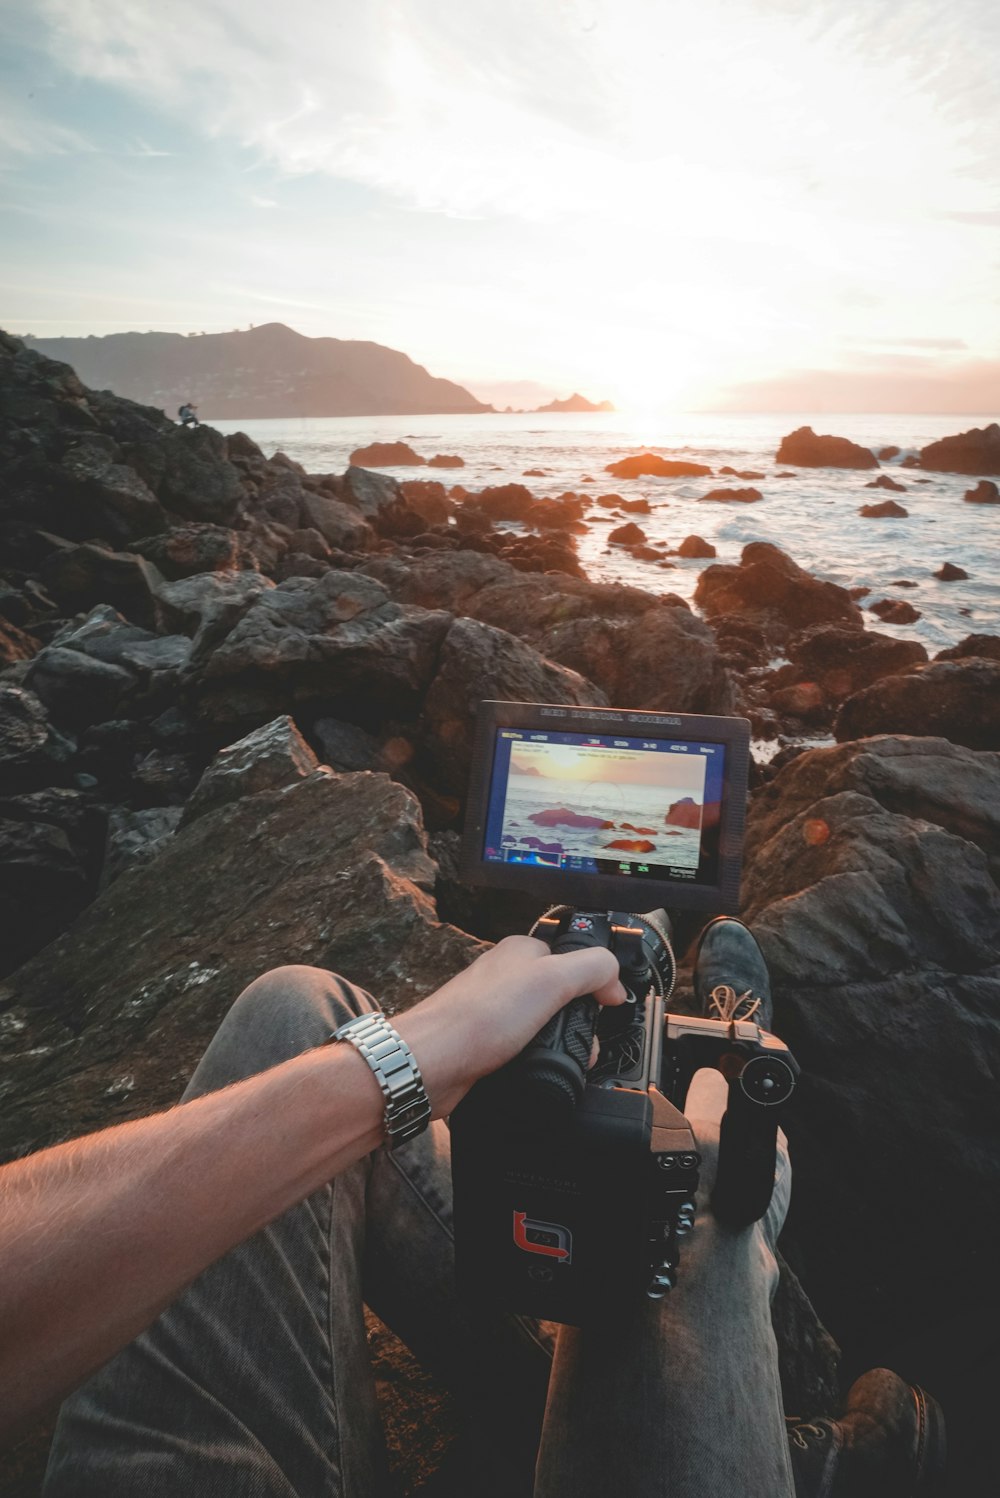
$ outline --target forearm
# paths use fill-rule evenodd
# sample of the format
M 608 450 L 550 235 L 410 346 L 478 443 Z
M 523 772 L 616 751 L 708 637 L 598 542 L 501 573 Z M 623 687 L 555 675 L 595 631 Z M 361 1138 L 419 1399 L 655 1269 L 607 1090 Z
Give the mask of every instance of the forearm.
M 217 1258 L 376 1147 L 383 1137 L 381 1094 L 368 1067 L 350 1046 L 316 1050 L 254 1078 L 156 1116 L 63 1145 L 0 1170 L 0 1423 L 9 1430 L 66 1392 L 139 1333 L 181 1289 Z

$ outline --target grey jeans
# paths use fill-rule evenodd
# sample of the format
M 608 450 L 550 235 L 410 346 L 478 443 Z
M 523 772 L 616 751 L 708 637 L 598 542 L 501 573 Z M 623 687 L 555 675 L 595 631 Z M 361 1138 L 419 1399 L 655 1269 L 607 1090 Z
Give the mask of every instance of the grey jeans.
M 782 1143 L 773 1203 L 763 1223 L 738 1233 L 721 1229 L 706 1209 L 726 1088 L 716 1073 L 696 1077 L 686 1107 L 705 1157 L 696 1229 L 686 1242 L 678 1288 L 661 1303 L 643 1302 L 630 1320 L 598 1335 L 561 1327 L 554 1343 L 537 1323 L 471 1308 L 454 1294 L 448 1128 L 441 1122 L 393 1154 L 379 1149 L 207 1269 L 150 1328 L 67 1400 L 60 1415 L 44 1488 L 46 1498 L 367 1498 L 390 1491 L 366 1341 L 363 1304 L 368 1303 L 426 1366 L 455 1390 L 479 1434 L 478 1494 L 516 1495 L 648 1498 L 794 1498 L 769 1307 L 778 1278 L 773 1246 L 787 1209 L 791 1177 Z M 351 1015 L 377 1007 L 369 995 L 324 971 L 287 966 L 262 976 L 241 995 L 221 1025 L 184 1094 L 188 1099 L 248 1077 L 318 1044 Z

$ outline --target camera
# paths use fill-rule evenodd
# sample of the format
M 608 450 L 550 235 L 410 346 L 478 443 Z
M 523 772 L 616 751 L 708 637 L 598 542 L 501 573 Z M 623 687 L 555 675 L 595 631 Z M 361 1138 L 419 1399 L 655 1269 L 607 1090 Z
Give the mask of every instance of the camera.
M 659 1299 L 677 1283 L 681 1239 L 693 1226 L 700 1156 L 683 1109 L 691 1079 L 703 1065 L 719 1068 L 729 1084 L 712 1209 L 721 1222 L 739 1228 L 764 1215 L 773 1187 L 777 1130 L 799 1070 L 785 1045 L 749 1020 L 716 1020 L 668 1012 L 677 970 L 665 906 L 725 913 L 738 902 L 750 729 L 746 720 L 516 703 L 482 703 L 477 728 L 463 858 L 465 879 L 490 888 L 528 889 L 555 901 L 531 930 L 556 952 L 603 945 L 616 955 L 627 1003 L 602 1009 L 590 996 L 575 1000 L 556 1015 L 513 1062 L 475 1085 L 451 1116 L 456 1262 L 460 1287 L 512 1311 L 578 1326 L 614 1313 L 644 1297 Z M 594 1037 L 600 1042 L 599 1060 L 590 1068 Z

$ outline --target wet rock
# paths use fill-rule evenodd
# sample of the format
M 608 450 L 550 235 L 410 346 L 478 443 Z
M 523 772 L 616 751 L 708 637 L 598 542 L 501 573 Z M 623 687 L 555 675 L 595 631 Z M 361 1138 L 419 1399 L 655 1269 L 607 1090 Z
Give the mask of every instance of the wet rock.
M 515 483 L 503 484 L 505 485 L 489 486 L 478 493 L 470 496 L 467 503 L 477 509 L 491 521 L 504 520 L 525 520 L 535 503 L 535 499 L 528 487 Z
M 196 766 L 192 757 L 177 751 L 156 748 L 139 757 L 132 770 L 130 780 L 130 792 L 133 800 L 140 806 L 160 807 L 181 805 L 192 792 L 198 777 Z
M 86 544 L 69 549 L 53 552 L 41 568 L 42 583 L 60 605 L 70 612 L 108 603 L 137 625 L 155 630 L 162 623 L 157 592 L 164 581 L 156 567 L 141 556 L 110 551 L 95 545 Z
M 161 851 L 176 829 L 182 814 L 181 806 L 167 807 L 161 806 L 137 810 L 121 807 L 114 807 L 109 816 L 105 856 L 101 874 L 100 889 L 106 888 L 123 874 L 149 862 Z
M 782 717 L 791 717 L 808 724 L 826 723 L 829 715 L 829 702 L 826 694 L 820 685 L 813 681 L 805 681 L 778 688 L 770 693 L 767 700 L 772 710 Z
M 646 452 L 628 457 L 606 466 L 605 471 L 618 478 L 634 478 L 648 475 L 665 477 L 700 476 L 710 475 L 712 471 L 707 465 L 681 460 L 664 459 L 658 455 Z
M 576 546 L 572 537 L 562 532 L 544 534 L 540 537 L 528 536 L 502 541 L 497 547 L 497 555 L 508 562 L 518 571 L 530 573 L 558 573 L 582 578 L 584 574 L 576 553 Z
M 180 822 L 182 827 L 220 806 L 266 791 L 289 785 L 303 779 L 318 767 L 318 760 L 290 717 L 283 715 L 219 751 L 203 774 L 185 807 Z
M 936 735 L 975 749 L 1000 749 L 1000 661 L 973 657 L 936 661 L 911 674 L 886 677 L 848 699 L 843 705 L 833 728 L 839 741 L 879 734 L 905 734 Z
M 677 554 L 682 557 L 689 558 L 714 558 L 718 554 L 715 546 L 698 535 L 692 534 L 685 538 L 677 549 Z
M 299 509 L 301 524 L 318 532 L 330 546 L 349 551 L 367 551 L 373 548 L 375 537 L 373 526 L 359 514 L 358 509 L 326 494 L 304 492 Z M 373 502 L 372 509 L 377 519 L 380 514 L 386 517 L 397 516 L 402 505 L 410 512 L 403 499 L 393 496 L 386 501 L 383 511 L 378 511 Z
M 990 1415 L 998 1368 L 994 1332 L 997 1301 L 993 1256 L 982 1247 L 1000 1240 L 1000 1127 L 995 1080 L 1000 1060 L 1000 898 L 990 871 L 1000 860 L 1000 756 L 970 752 L 936 737 L 878 739 L 802 754 L 754 797 L 748 820 L 744 918 L 750 921 L 770 964 L 776 1030 L 792 1046 L 803 1072 L 790 1134 L 795 1167 L 795 1196 L 783 1241 L 852 1367 L 902 1366 L 946 1404 L 957 1462 L 948 1472 L 957 1492 L 990 1492 L 996 1462 Z M 921 1179 L 943 1179 L 963 1204 L 961 1231 L 927 1234 Z M 940 1286 L 940 1297 L 927 1298 L 928 1283 Z
M 629 522 L 610 531 L 608 538 L 609 542 L 625 545 L 632 545 L 636 543 L 643 543 L 647 540 L 645 533 L 635 522 Z
M 966 503 L 981 504 L 1000 504 L 1000 490 L 995 482 L 988 480 L 980 480 L 974 489 L 965 492 L 963 497 Z
M 811 427 L 805 425 L 783 438 L 776 455 L 776 462 L 795 465 L 801 467 L 831 467 L 851 469 L 869 469 L 878 467 L 878 461 L 870 450 L 842 437 L 816 434 Z
M 337 715 L 338 705 L 362 695 L 367 711 L 403 710 L 415 704 L 434 674 L 437 650 L 450 624 L 449 615 L 395 604 L 372 577 L 330 569 L 319 579 L 294 579 L 260 595 L 200 665 L 192 680 L 193 702 L 202 721 L 247 728 L 308 703 L 314 711 Z
M 401 487 L 394 478 L 352 465 L 347 470 L 343 478 L 344 499 L 358 510 L 363 518 L 380 536 L 404 536 L 418 534 L 425 527 L 421 517 L 408 503 Z M 314 518 L 308 522 L 323 530 Z
M 791 630 L 799 631 L 813 624 L 840 623 L 857 628 L 862 626 L 862 616 L 847 591 L 837 585 L 813 577 L 777 547 L 765 542 L 753 542 L 744 547 L 739 566 L 713 565 L 700 572 L 695 592 L 696 603 L 710 617 L 726 614 L 737 614 L 768 627 L 779 637 Z
M 870 611 L 887 623 L 896 624 L 904 624 L 913 623 L 921 617 L 921 612 L 905 600 L 885 598 L 869 605 Z
M 510 633 L 464 617 L 453 622 L 441 646 L 438 668 L 424 701 L 425 747 L 433 766 L 436 784 L 460 796 L 466 788 L 476 716 L 481 700 L 492 699 L 607 706 L 608 700 L 602 691 L 580 675 L 547 659 Z
M 733 709 L 732 686 L 709 628 L 686 608 L 655 607 L 632 619 L 612 619 L 593 616 L 556 622 L 538 635 L 537 644 L 544 653 L 598 684 L 614 707 L 642 707 L 660 711 L 727 713 Z
M 624 502 L 621 496 L 617 494 L 607 494 L 597 498 L 596 502 L 599 507 L 607 509 L 619 509 L 623 508 Z
M 1000 660 L 1000 635 L 974 634 L 966 637 L 955 646 L 940 651 L 934 659 L 938 660 L 958 660 L 972 656 Z
M 750 487 L 739 489 L 730 489 L 722 488 L 713 490 L 700 497 L 698 502 L 741 503 L 745 504 L 759 502 L 764 498 L 758 489 Z
M 941 439 L 922 449 L 920 453 L 920 465 L 923 469 L 977 475 L 1000 474 L 1000 425 L 993 423 L 982 429 L 974 429 Z
M 366 447 L 362 447 L 351 453 L 350 464 L 362 467 L 373 466 L 377 467 L 390 466 L 422 466 L 427 461 L 412 449 L 405 441 L 376 442 Z
M 806 678 L 818 684 L 828 702 L 837 703 L 880 678 L 897 674 L 927 660 L 927 651 L 919 642 L 899 639 L 867 630 L 846 629 L 835 625 L 817 627 L 796 638 L 788 647 L 789 658 Z
M 451 469 L 465 467 L 465 461 L 461 456 L 452 454 L 437 454 L 428 460 L 428 466 L 438 468 Z
M 727 476 L 738 477 L 746 481 L 753 481 L 765 479 L 766 474 L 762 472 L 751 470 L 738 470 L 728 465 L 721 468 L 719 471 L 720 476 Z
M 454 511 L 454 503 L 448 498 L 443 483 L 435 480 L 406 480 L 401 485 L 403 493 L 410 508 L 421 517 L 427 526 L 446 525 Z
M 587 527 L 581 523 L 585 505 L 583 497 L 568 492 L 556 498 L 538 500 L 533 503 L 525 516 L 526 522 L 540 529 L 571 529 L 578 533 L 585 533 Z
M 871 481 L 864 486 L 868 488 L 879 488 L 897 492 L 907 492 L 907 486 L 900 484 L 888 475 L 884 474 L 880 474 L 875 480 Z
M 950 562 L 944 562 L 941 566 L 934 574 L 935 578 L 943 581 L 966 580 L 970 575 L 962 568 Z
M 892 445 L 881 448 L 877 455 L 879 461 L 884 462 L 890 461 L 900 455 L 901 449 L 897 446 Z
M 902 517 L 908 517 L 909 513 L 907 509 L 895 501 L 890 499 L 880 503 L 864 505 L 859 508 L 858 512 L 861 516 L 869 518 Z

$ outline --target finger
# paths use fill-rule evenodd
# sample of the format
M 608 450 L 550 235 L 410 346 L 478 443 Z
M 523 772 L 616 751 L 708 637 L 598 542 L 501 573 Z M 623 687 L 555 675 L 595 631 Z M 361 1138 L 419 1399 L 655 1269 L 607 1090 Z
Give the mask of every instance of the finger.
M 624 1002 L 626 995 L 619 978 L 618 962 L 611 952 L 601 946 L 551 955 L 546 964 L 547 973 L 554 985 L 554 995 L 562 1003 L 586 994 L 592 994 L 601 1003 L 614 1005 Z

